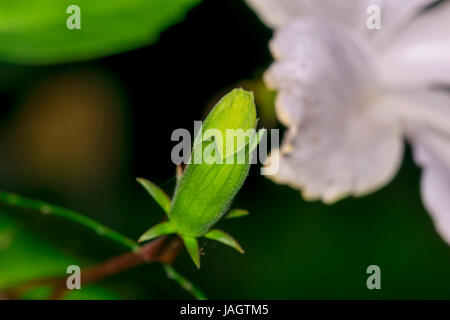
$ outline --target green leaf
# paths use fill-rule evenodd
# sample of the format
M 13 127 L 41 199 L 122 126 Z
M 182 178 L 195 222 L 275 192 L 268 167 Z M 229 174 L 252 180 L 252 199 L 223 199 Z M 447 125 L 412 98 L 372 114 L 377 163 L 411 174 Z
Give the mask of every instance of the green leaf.
M 70 290 L 68 294 L 64 298 L 64 300 L 119 300 L 123 298 L 116 293 L 108 289 L 98 285 L 90 285 L 85 287 L 80 290 Z
M 24 231 L 22 227 L 13 219 L 4 214 L 4 208 L 0 208 L 0 289 L 2 289 L 37 278 L 45 278 L 64 274 L 68 265 L 79 264 L 77 260 L 63 253 L 51 246 L 51 244 L 32 234 Z
M 225 217 L 225 219 L 229 219 L 236 218 L 244 217 L 250 214 L 249 213 L 247 210 L 241 209 L 233 209 L 229 211 L 228 212 Z
M 197 268 L 200 268 L 200 258 L 198 242 L 196 238 L 192 237 L 187 237 L 183 236 L 181 237 L 184 243 L 189 254 Z
M 83 290 L 71 290 L 64 296 L 64 300 L 119 300 L 122 298 L 116 293 L 104 287 L 96 285 L 90 285 L 81 288 Z M 28 300 L 39 300 L 48 299 L 52 292 L 50 287 L 39 287 L 29 290 L 20 298 Z
M 167 214 L 169 213 L 171 204 L 171 200 L 170 198 L 163 190 L 153 183 L 145 179 L 141 178 L 137 178 L 137 180 L 147 191 L 153 198 L 161 207 Z
M 166 221 L 158 224 L 154 226 L 148 230 L 139 238 L 138 242 L 142 242 L 154 239 L 155 238 L 164 235 L 170 234 L 175 232 L 174 228 L 173 227 L 170 222 Z
M 159 34 L 170 26 L 182 20 L 188 10 L 201 1 L 199 0 L 54 0 L 14 0 L 14 1 L 0 1 L 0 59 L 5 61 L 29 64 L 44 64 L 93 59 L 139 48 L 157 41 Z M 66 23 L 71 14 L 66 12 L 69 5 L 78 5 L 81 13 L 81 29 L 68 30 Z
M 57 249 L 49 242 L 34 234 L 27 232 L 20 223 L 4 214 L 5 207 L 0 209 L 0 291 L 7 289 L 34 279 L 42 279 L 57 276 L 67 276 L 66 272 L 67 266 L 75 264 L 80 265 L 80 260 L 71 257 L 62 251 Z M 94 285 L 89 285 L 80 290 L 74 290 L 69 292 L 65 299 L 120 299 L 119 295 L 103 287 Z M 20 298 L 25 299 L 47 299 L 52 292 L 50 287 L 46 286 L 37 286 L 24 291 Z
M 235 249 L 236 250 L 241 253 L 245 252 L 237 241 L 230 235 L 218 229 L 213 229 L 204 235 L 204 237 L 213 240 L 220 242 Z

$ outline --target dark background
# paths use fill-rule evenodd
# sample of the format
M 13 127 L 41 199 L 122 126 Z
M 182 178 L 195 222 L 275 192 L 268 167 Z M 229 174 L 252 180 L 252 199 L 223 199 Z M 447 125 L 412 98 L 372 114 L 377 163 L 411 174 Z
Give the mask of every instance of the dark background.
M 137 50 L 89 62 L 42 67 L 35 67 L 1 64 L 0 71 L 5 75 L 0 83 L 1 119 L 0 185 L 2 189 L 41 199 L 79 211 L 135 239 L 162 218 L 162 211 L 135 181 L 135 177 L 145 177 L 160 185 L 170 194 L 173 190 L 175 168 L 170 159 L 170 152 L 175 143 L 170 141 L 171 132 L 179 127 L 193 130 L 193 121 L 202 119 L 210 106 L 232 87 L 258 83 L 261 74 L 272 61 L 267 45 L 272 33 L 241 0 L 214 1 L 206 0 L 188 14 L 185 20 L 164 32 L 157 44 Z M 274 183 L 259 174 L 259 168 L 255 166 L 233 206 L 248 209 L 252 215 L 246 218 L 223 222 L 221 227 L 235 236 L 246 250 L 246 255 L 241 255 L 227 247 L 204 240 L 200 242 L 206 254 L 202 258 L 202 268 L 197 270 L 184 251 L 174 266 L 203 290 L 209 298 L 236 299 L 389 299 L 450 298 L 450 249 L 437 235 L 420 198 L 420 170 L 415 166 L 408 148 L 403 166 L 393 182 L 374 194 L 359 199 L 349 198 L 331 206 L 316 202 L 305 202 L 298 191 Z M 33 264 L 35 276 L 58 272 L 56 261 L 65 262 L 58 253 L 70 260 L 75 256 L 83 267 L 123 251 L 113 243 L 95 236 L 90 231 L 53 217 L 44 218 L 16 210 L 8 215 L 20 221 L 20 230 L 33 239 L 37 236 L 58 252 L 28 247 L 33 240 L 26 238 L 17 245 L 23 257 L 19 263 Z M 185 298 L 190 296 L 166 278 L 160 265 L 145 265 L 103 281 L 98 285 L 119 298 Z M 380 265 L 382 290 L 369 291 L 366 287 L 366 268 L 373 264 Z M 16 261 L 12 257 L 7 269 L 12 282 L 27 279 L 30 267 L 15 268 Z M 5 274 L 0 255 L 0 273 Z M 273 119 L 262 118 L 264 123 L 273 123 Z

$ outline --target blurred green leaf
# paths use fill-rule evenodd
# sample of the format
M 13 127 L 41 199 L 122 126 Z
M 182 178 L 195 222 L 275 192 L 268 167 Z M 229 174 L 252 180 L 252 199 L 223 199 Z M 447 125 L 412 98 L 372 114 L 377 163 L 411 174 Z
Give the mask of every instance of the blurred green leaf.
M 28 64 L 47 64 L 92 59 L 138 48 L 155 42 L 162 31 L 181 20 L 189 9 L 200 2 L 200 0 L 55 0 L 15 0 L 15 1 L 0 1 L 0 59 L 5 61 Z M 81 10 L 81 29 L 69 30 L 65 24 L 70 15 L 66 11 L 70 5 L 78 5 Z
M 30 233 L 24 231 L 17 222 L 0 212 L 0 289 L 4 288 L 37 278 L 44 278 L 64 274 L 68 265 L 76 264 L 76 260 L 62 253 L 44 241 Z
M 66 300 L 118 300 L 122 298 L 115 293 L 101 286 L 95 285 L 89 285 L 91 286 L 84 287 L 80 290 L 72 290 L 67 293 L 64 298 Z M 52 292 L 50 287 L 36 287 L 26 292 L 22 297 L 23 299 L 32 300 L 41 300 L 46 299 L 50 296 Z
M 101 286 L 97 285 L 93 285 L 85 287 L 80 290 L 72 290 L 65 296 L 64 300 L 96 300 L 100 299 L 105 300 L 117 300 L 122 298 L 119 295 Z

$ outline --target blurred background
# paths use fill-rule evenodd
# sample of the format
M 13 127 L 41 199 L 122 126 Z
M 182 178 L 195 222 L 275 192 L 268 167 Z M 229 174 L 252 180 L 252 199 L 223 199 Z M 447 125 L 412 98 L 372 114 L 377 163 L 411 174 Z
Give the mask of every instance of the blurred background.
M 172 194 L 175 183 L 175 168 L 171 161 L 171 133 L 178 128 L 193 130 L 193 121 L 203 119 L 209 108 L 230 89 L 241 86 L 255 92 L 258 111 L 263 127 L 283 129 L 274 116 L 273 105 L 274 93 L 266 91 L 260 76 L 272 60 L 267 46 L 272 34 L 242 0 L 204 0 L 187 13 L 185 19 L 162 32 L 158 41 L 138 49 L 78 62 L 44 63 L 0 62 L 0 189 L 39 199 L 78 211 L 134 239 L 163 218 L 163 212 L 135 181 L 135 177 L 145 177 Z M 201 269 L 197 270 L 184 251 L 175 263 L 176 268 L 213 299 L 450 299 L 450 249 L 437 235 L 420 198 L 420 170 L 414 165 L 408 148 L 401 170 L 393 182 L 380 191 L 362 198 L 349 198 L 331 206 L 316 202 L 305 202 L 297 191 L 274 183 L 259 174 L 259 167 L 255 166 L 232 206 L 250 210 L 250 217 L 222 222 L 223 228 L 235 236 L 247 252 L 243 256 L 226 247 L 206 240 L 200 242 L 204 252 Z M 77 263 L 83 268 L 125 251 L 84 228 L 51 216 L 43 216 L 0 205 L 0 289 L 32 279 L 64 274 L 68 264 Z M 71 294 L 68 298 L 127 299 L 174 299 L 191 297 L 166 277 L 160 265 L 150 264 L 127 271 Z M 382 290 L 368 290 L 366 269 L 371 264 L 380 265 Z M 45 297 L 43 288 L 29 293 L 25 298 Z

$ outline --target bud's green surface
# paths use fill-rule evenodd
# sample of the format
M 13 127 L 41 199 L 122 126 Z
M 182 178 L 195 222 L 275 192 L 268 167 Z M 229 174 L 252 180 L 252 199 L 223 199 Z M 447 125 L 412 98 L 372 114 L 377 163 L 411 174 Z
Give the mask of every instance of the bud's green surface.
M 178 231 L 184 235 L 197 237 L 205 234 L 225 213 L 234 197 L 244 182 L 249 170 L 250 165 L 249 152 L 246 152 L 244 164 L 235 164 L 217 163 L 209 164 L 205 163 L 197 164 L 193 163 L 188 165 L 176 190 L 169 216 L 170 220 Z M 252 94 L 241 89 L 236 89 L 224 97 L 209 114 L 202 127 L 202 132 L 206 133 L 210 129 L 217 129 L 221 131 L 226 144 L 235 142 L 225 140 L 227 129 L 256 129 L 256 111 Z M 202 145 L 196 144 L 192 153 L 192 159 L 198 153 L 202 153 L 208 145 L 205 141 Z

